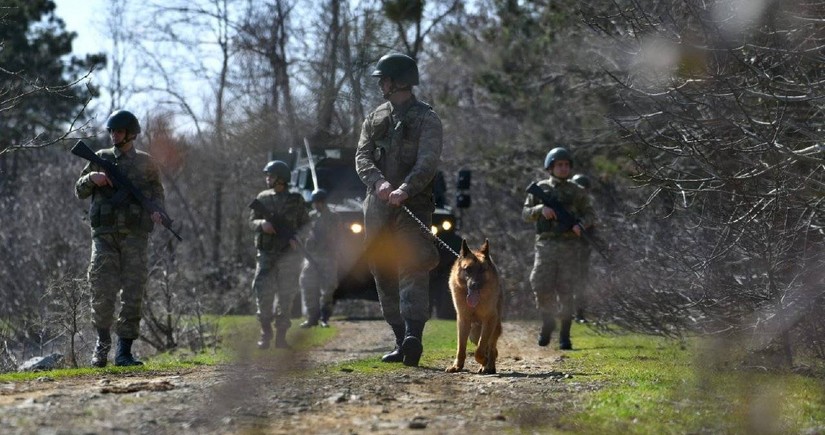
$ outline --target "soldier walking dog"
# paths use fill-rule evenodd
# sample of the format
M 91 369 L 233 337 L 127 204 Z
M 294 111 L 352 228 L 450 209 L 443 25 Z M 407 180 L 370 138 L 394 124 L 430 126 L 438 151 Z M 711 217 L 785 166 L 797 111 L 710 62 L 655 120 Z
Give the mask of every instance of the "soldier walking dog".
M 481 248 L 476 251 L 470 250 L 463 240 L 459 257 L 454 264 L 450 276 L 449 283 L 457 316 L 457 350 L 455 362 L 445 372 L 458 372 L 463 368 L 466 356 L 467 340 L 471 340 L 476 346 L 475 359 L 482 367 L 477 372 L 483 374 L 496 374 L 497 343 L 502 331 L 501 317 L 503 302 L 503 294 L 500 287 L 498 272 L 489 254 L 489 243 L 486 239 Z

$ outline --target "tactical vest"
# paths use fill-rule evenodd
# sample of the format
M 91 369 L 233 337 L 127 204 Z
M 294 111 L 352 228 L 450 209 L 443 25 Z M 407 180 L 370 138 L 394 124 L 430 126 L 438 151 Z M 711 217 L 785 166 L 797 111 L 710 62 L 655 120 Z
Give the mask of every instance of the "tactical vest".
M 134 196 L 122 189 L 118 190 L 109 186 L 97 187 L 92 199 L 89 212 L 90 224 L 95 234 L 119 232 L 149 232 L 153 230 L 154 224 L 149 213 L 144 209 Z M 98 155 L 103 159 L 111 162 L 116 165 L 121 172 L 141 190 L 145 190 L 144 176 L 149 170 L 148 166 L 150 162 L 147 155 L 136 153 L 132 158 L 118 160 L 114 152 L 114 148 L 99 150 Z
M 373 134 L 372 138 L 375 144 L 375 149 L 373 157 L 376 166 L 393 186 L 399 186 L 404 182 L 406 177 L 412 170 L 417 160 L 420 138 L 425 117 L 433 108 L 427 104 L 416 100 L 397 118 L 392 117 L 392 105 L 388 102 L 380 106 L 372 113 L 370 122 Z M 421 193 L 432 196 L 432 180 L 427 187 Z
M 550 195 L 555 197 L 559 202 L 568 212 L 576 214 L 574 206 L 578 187 L 568 181 L 555 186 L 545 183 L 539 183 L 539 186 Z M 546 219 L 542 216 L 536 222 L 536 233 L 540 235 L 545 235 L 549 237 L 556 236 L 562 236 L 560 225 L 557 220 L 550 220 Z
M 305 202 L 300 194 L 283 192 L 283 193 L 277 194 L 271 189 L 262 192 L 258 195 L 258 199 L 262 202 L 269 213 L 280 216 L 293 232 L 298 231 L 300 223 L 299 218 L 302 214 L 305 207 Z M 261 232 L 256 232 L 255 241 L 255 246 L 258 250 L 280 252 L 289 248 L 289 238 L 282 234 L 268 234 Z M 264 219 L 266 216 L 256 216 L 256 218 Z

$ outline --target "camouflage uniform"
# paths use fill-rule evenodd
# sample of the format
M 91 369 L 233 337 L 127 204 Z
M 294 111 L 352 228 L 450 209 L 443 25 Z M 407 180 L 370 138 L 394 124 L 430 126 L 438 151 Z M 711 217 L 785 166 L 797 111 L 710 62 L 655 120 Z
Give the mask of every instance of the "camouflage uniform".
M 76 196 L 81 199 L 92 197 L 89 215 L 92 232 L 92 248 L 88 276 L 91 292 L 92 323 L 97 330 L 109 330 L 112 325 L 117 294 L 121 292 L 121 307 L 114 332 L 122 339 L 135 340 L 139 335 L 142 301 L 148 277 L 147 255 L 148 237 L 154 226 L 149 213 L 130 195 L 125 196 L 109 186 L 99 187 L 92 182 L 89 173 L 103 170 L 90 162 L 83 170 L 75 186 Z M 96 152 L 101 158 L 115 163 L 125 176 L 148 198 L 162 207 L 164 199 L 164 192 L 158 169 L 149 154 L 132 148 L 125 153 L 115 147 Z
M 304 260 L 299 281 L 302 293 L 303 309 L 310 323 L 317 323 L 319 317 L 326 322 L 331 314 L 333 302 L 333 294 L 338 282 L 337 254 L 338 250 L 338 238 L 343 228 L 339 216 L 327 207 L 323 212 L 312 210 L 309 215 L 312 224 L 305 245 L 309 258 Z
M 382 104 L 364 120 L 356 155 L 356 170 L 367 188 L 367 196 L 364 202 L 365 216 L 365 232 L 372 260 L 370 266 L 374 276 L 384 317 L 392 325 L 403 325 L 405 321 L 425 322 L 429 317 L 429 271 L 438 265 L 439 255 L 433 242 L 424 234 L 419 226 L 402 208 L 389 205 L 375 196 L 375 183 L 383 178 L 409 195 L 404 205 L 429 228 L 434 208 L 432 188 L 442 148 L 442 128 L 440 120 L 431 107 L 413 97 L 401 106 L 395 107 L 389 102 Z
M 530 281 L 536 300 L 536 306 L 545 322 L 554 322 L 554 318 L 557 314 L 568 328 L 575 309 L 575 296 L 580 290 L 582 283 L 580 262 L 584 255 L 584 243 L 570 229 L 560 234 L 557 220 L 547 220 L 542 214 L 543 205 L 540 200 L 528 194 L 521 214 L 526 222 L 536 222 L 535 262 L 530 277 Z M 589 197 L 584 189 L 574 183 L 551 176 L 551 177 L 538 183 L 542 190 L 556 197 L 566 210 L 576 216 L 585 228 L 594 224 L 593 209 Z
M 274 319 L 276 328 L 286 330 L 290 327 L 289 310 L 293 300 L 298 291 L 298 278 L 302 257 L 300 252 L 290 247 L 289 239 L 282 234 L 267 234 L 262 231 L 262 226 L 266 221 L 264 216 L 250 209 L 249 226 L 255 233 L 255 246 L 257 250 L 257 265 L 252 287 L 256 299 L 258 320 L 263 325 L 270 325 Z M 297 231 L 307 224 L 309 219 L 305 203 L 300 194 L 284 192 L 278 193 L 273 189 L 268 189 L 258 193 L 257 198 L 269 212 L 281 217 L 291 228 Z

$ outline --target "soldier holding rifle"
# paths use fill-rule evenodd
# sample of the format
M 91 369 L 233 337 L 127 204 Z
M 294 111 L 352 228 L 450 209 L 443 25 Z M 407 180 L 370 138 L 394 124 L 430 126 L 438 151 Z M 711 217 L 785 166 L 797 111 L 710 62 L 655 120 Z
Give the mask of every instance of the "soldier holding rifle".
M 569 151 L 561 146 L 553 149 L 546 155 L 544 166 L 550 177 L 528 187 L 528 195 L 523 206 L 522 215 L 525 221 L 536 223 L 535 262 L 529 279 L 536 298 L 536 302 L 542 321 L 542 325 L 538 339 L 539 346 L 548 346 L 556 324 L 555 318 L 558 314 L 561 321 L 559 348 L 563 350 L 572 350 L 570 332 L 575 306 L 575 297 L 582 284 L 578 262 L 582 257 L 583 245 L 579 237 L 586 237 L 585 230 L 594 224 L 594 212 L 588 195 L 583 188 L 570 181 L 573 160 Z
M 91 362 L 92 366 L 105 367 L 112 342 L 110 332 L 113 323 L 116 298 L 120 293 L 121 305 L 114 327 L 118 338 L 115 360 L 116 366 L 130 366 L 144 364 L 133 356 L 131 350 L 133 341 L 139 337 L 142 300 L 148 278 L 148 235 L 156 224 L 170 222 L 163 211 L 164 192 L 158 168 L 149 154 L 134 148 L 134 140 L 141 131 L 137 118 L 130 111 L 118 110 L 110 115 L 105 124 L 113 147 L 97 151 L 98 163 L 88 162 L 75 185 L 76 196 L 80 199 L 91 198 L 89 217 L 92 234 L 92 246 L 88 277 L 91 289 L 92 323 L 97 332 L 97 340 Z M 156 205 L 152 208 L 145 207 L 140 199 Z M 123 187 L 123 182 L 130 183 L 135 192 Z M 108 174 L 102 164 L 110 168 Z
M 290 326 L 289 312 L 292 302 L 298 291 L 298 278 L 303 255 L 294 233 L 310 222 L 304 199 L 298 193 L 289 193 L 287 184 L 290 178 L 290 168 L 284 161 L 273 160 L 266 165 L 263 171 L 266 175 L 267 189 L 259 193 L 250 206 L 249 226 L 255 233 L 255 246 L 257 250 L 257 265 L 252 287 L 257 301 L 257 317 L 261 327 L 261 337 L 257 344 L 259 349 L 267 349 L 273 337 L 272 323 L 275 322 L 275 348 L 287 348 L 286 333 Z

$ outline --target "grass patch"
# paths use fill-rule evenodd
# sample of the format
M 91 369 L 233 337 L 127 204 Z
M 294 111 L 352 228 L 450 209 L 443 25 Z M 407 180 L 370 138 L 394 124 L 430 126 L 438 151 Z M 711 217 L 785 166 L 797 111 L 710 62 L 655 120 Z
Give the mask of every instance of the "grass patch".
M 580 412 L 562 419 L 565 427 L 573 427 L 577 433 L 632 433 L 645 434 L 709 432 L 714 433 L 798 433 L 825 430 L 825 384 L 822 380 L 789 373 L 770 373 L 720 368 L 708 363 L 698 339 L 682 344 L 660 338 L 637 335 L 599 335 L 588 329 L 576 325 L 573 335 L 577 351 L 565 353 L 568 357 L 560 368 L 565 371 L 589 373 L 588 380 L 602 383 L 604 387 L 582 398 Z M 581 382 L 574 377 L 571 382 Z
M 146 365 L 131 367 L 113 367 L 114 348 L 110 355 L 110 364 L 104 368 L 87 367 L 58 369 L 49 371 L 33 372 L 16 372 L 0 374 L 0 382 L 18 382 L 35 380 L 39 378 L 47 377 L 55 380 L 78 377 L 95 377 L 127 373 L 154 372 L 172 372 L 206 365 L 229 364 L 237 358 L 252 358 L 264 361 L 279 353 L 285 353 L 289 351 L 272 349 L 265 353 L 257 350 L 256 345 L 259 335 L 259 324 L 254 316 L 214 316 L 206 320 L 217 323 L 219 341 L 217 345 L 199 352 L 194 352 L 181 348 L 148 357 L 140 357 Z M 306 330 L 295 327 L 290 328 L 287 335 L 287 340 L 295 350 L 303 350 L 322 345 L 332 339 L 338 333 L 333 324 L 332 328 L 314 328 Z M 81 361 L 85 361 L 88 355 L 77 355 Z M 293 318 L 293 324 L 297 326 L 298 320 Z
M 825 433 L 825 379 L 795 374 L 738 369 L 716 363 L 706 341 L 694 340 L 683 343 L 638 334 L 602 335 L 580 325 L 574 325 L 572 334 L 576 351 L 564 352 L 565 358 L 553 368 L 574 375 L 563 382 L 593 385 L 598 388 L 584 388 L 574 394 L 575 407 L 550 426 L 531 426 L 531 430 L 553 433 L 619 433 L 642 434 L 699 433 Z M 46 376 L 53 379 L 141 372 L 169 372 L 205 365 L 230 363 L 236 358 L 268 360 L 284 351 L 271 349 L 263 353 L 254 348 L 259 334 L 257 321 L 251 316 L 216 317 L 220 341 L 217 346 L 200 353 L 179 350 L 147 358 L 145 366 L 124 368 L 109 366 L 103 369 L 81 368 L 35 373 L 12 373 L 0 375 L 0 382 L 15 382 L 31 380 Z M 428 367 L 445 368 L 455 353 L 455 321 L 431 320 L 426 324 L 424 340 L 425 351 L 420 364 Z M 401 364 L 380 363 L 381 350 L 374 355 L 363 360 L 343 362 L 317 369 L 327 374 L 353 372 L 371 375 L 409 370 Z M 287 339 L 294 348 L 300 350 L 320 346 L 336 337 L 338 332 L 333 321 L 330 328 L 290 329 Z M 534 414 L 542 415 L 544 407 L 538 402 Z M 311 372 L 296 375 L 312 376 Z

